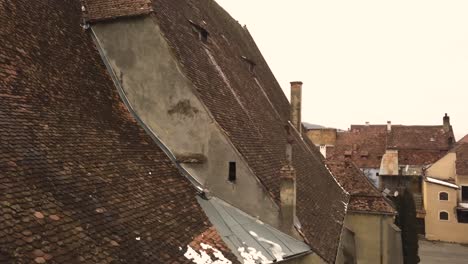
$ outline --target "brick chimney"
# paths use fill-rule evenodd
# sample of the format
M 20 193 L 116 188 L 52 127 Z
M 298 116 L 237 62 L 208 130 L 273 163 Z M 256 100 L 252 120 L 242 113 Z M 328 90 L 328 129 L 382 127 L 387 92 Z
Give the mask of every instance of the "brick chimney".
M 446 112 L 445 115 L 443 118 L 443 127 L 445 132 L 450 132 L 450 118 Z
M 392 129 L 392 125 L 391 121 L 387 121 L 387 131 L 389 131 L 389 133 Z
M 296 172 L 292 165 L 292 148 L 293 138 L 292 138 L 289 125 L 287 125 L 286 128 L 288 136 L 286 148 L 286 164 L 281 168 L 280 173 L 280 201 L 281 227 L 282 231 L 289 234 L 293 233 L 294 227 L 294 221 L 296 213 Z
M 302 133 L 301 114 L 302 89 L 302 85 L 303 83 L 299 81 L 295 81 L 297 82 L 291 82 L 291 115 L 290 120 L 293 125 L 300 134 Z

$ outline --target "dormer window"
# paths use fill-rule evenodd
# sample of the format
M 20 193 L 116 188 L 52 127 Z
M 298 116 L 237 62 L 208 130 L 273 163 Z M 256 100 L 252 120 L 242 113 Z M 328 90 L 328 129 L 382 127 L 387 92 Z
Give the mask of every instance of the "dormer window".
M 199 40 L 203 42 L 203 43 L 207 43 L 208 41 L 209 36 L 209 32 L 202 26 L 196 23 L 191 20 L 189 20 L 196 34 L 197 32 L 199 39 Z
M 352 153 L 352 151 L 348 150 L 349 151 L 345 151 L 344 154 L 345 157 L 351 157 Z
M 241 57 L 248 65 L 250 73 L 255 74 L 255 69 L 256 63 L 250 59 L 244 56 Z

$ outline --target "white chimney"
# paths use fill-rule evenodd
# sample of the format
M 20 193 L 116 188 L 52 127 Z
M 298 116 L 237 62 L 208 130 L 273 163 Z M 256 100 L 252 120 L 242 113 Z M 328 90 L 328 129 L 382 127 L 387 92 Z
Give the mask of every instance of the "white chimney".
M 387 131 L 391 131 L 392 130 L 392 126 L 391 121 L 387 121 Z
M 367 126 L 371 125 L 370 124 L 370 122 L 366 121 L 365 124 Z

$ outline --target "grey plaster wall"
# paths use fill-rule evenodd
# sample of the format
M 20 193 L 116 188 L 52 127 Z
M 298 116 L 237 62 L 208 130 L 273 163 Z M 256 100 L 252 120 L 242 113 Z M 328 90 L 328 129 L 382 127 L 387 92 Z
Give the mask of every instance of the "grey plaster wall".
M 279 209 L 251 171 L 242 157 L 235 149 L 199 99 L 191 83 L 182 72 L 159 28 L 150 16 L 130 19 L 113 21 L 112 23 L 97 24 L 92 26 L 94 32 L 101 51 L 105 56 L 121 86 L 131 106 L 144 123 L 150 128 L 173 153 L 197 153 L 204 154 L 208 160 L 202 164 L 186 164 L 182 165 L 191 175 L 214 195 L 237 207 L 253 216 L 257 216 L 263 221 L 275 227 L 279 227 Z M 237 180 L 235 184 L 228 182 L 228 172 L 229 162 L 236 162 L 237 174 Z
M 356 249 L 357 264 L 374 264 L 378 263 L 387 264 L 399 264 L 402 256 L 401 245 L 401 236 L 397 230 L 393 228 L 393 224 L 394 220 L 392 216 L 374 214 L 354 213 L 348 213 L 345 219 L 345 226 L 354 233 Z

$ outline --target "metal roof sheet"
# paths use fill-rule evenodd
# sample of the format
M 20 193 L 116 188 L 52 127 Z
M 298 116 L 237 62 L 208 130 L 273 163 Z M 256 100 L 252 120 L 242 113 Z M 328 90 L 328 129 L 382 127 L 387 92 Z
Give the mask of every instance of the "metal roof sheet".
M 236 255 L 241 262 L 245 259 L 240 255 L 243 250 L 249 252 L 249 251 L 260 252 L 267 259 L 271 262 L 279 261 L 292 256 L 311 251 L 310 247 L 306 244 L 268 225 L 267 225 L 219 199 L 214 197 L 208 200 L 198 197 L 198 201 L 208 217 L 224 241 Z

